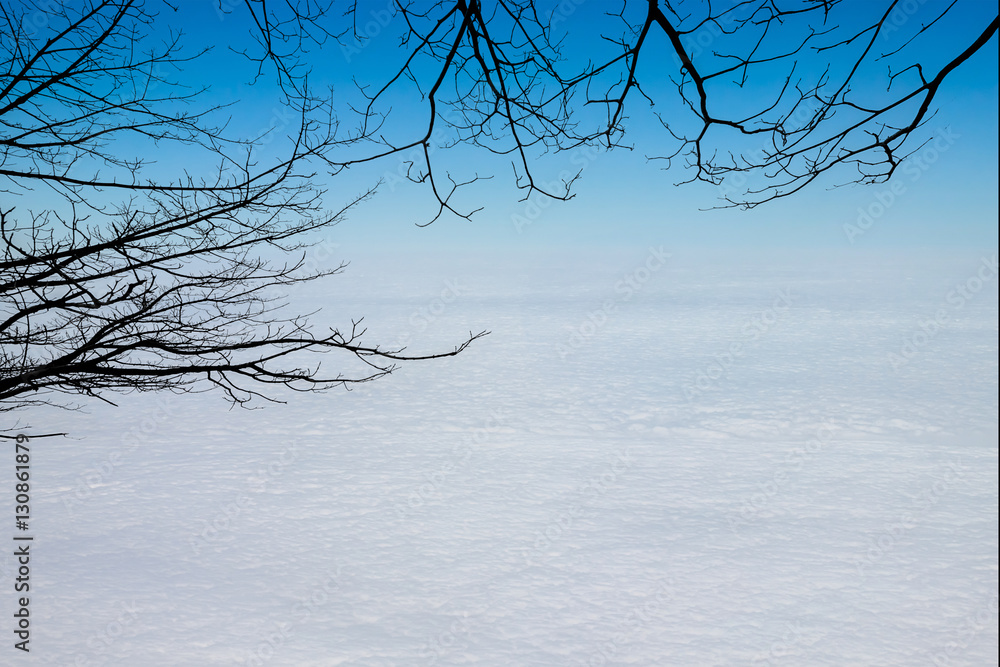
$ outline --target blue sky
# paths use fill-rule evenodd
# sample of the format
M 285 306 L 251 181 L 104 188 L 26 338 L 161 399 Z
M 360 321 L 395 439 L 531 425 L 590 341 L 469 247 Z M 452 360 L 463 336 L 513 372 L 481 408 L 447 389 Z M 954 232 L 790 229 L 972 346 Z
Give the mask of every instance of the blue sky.
M 391 178 L 400 160 L 393 158 L 325 180 L 332 191 L 331 204 L 355 194 L 380 177 L 391 180 L 376 198 L 355 210 L 332 234 L 346 246 L 374 250 L 394 247 L 587 246 L 662 244 L 705 247 L 816 247 L 821 248 L 966 247 L 989 248 L 997 245 L 997 39 L 950 76 L 935 102 L 937 113 L 921 131 L 921 139 L 939 136 L 886 185 L 833 187 L 850 179 L 844 171 L 817 182 L 795 196 L 750 210 L 704 210 L 720 204 L 718 188 L 702 183 L 674 187 L 690 174 L 678 166 L 666 172 L 646 158 L 665 137 L 640 99 L 633 100 L 627 141 L 636 149 L 609 153 L 584 148 L 543 158 L 536 164 L 542 178 L 585 167 L 572 201 L 517 201 L 524 194 L 514 189 L 509 163 L 463 149 L 441 152 L 442 164 L 463 176 L 472 170 L 495 177 L 469 190 L 460 201 L 468 208 L 486 207 L 470 221 L 445 216 L 427 228 L 418 228 L 434 211 L 429 191 Z M 192 44 L 216 44 L 214 51 L 180 76 L 186 80 L 200 80 L 212 85 L 207 100 L 228 101 L 238 98 L 232 129 L 250 134 L 276 124 L 279 134 L 284 126 L 269 76 L 249 88 L 247 64 L 219 43 L 237 44 L 248 29 L 244 8 L 231 1 L 232 14 L 220 14 L 214 1 L 183 6 L 175 16 L 168 10 L 161 25 L 183 26 Z M 332 42 L 310 54 L 313 87 L 332 86 L 339 110 L 356 98 L 352 79 L 374 84 L 383 81 L 393 60 L 402 56 L 391 28 L 380 24 L 387 1 L 364 4 L 357 15 L 373 38 L 347 50 Z M 958 4 L 950 21 L 913 43 L 923 62 L 934 62 L 956 51 L 961 40 L 985 27 L 988 3 Z M 570 62 L 590 43 L 576 37 L 618 30 L 587 2 L 564 22 L 571 36 L 566 49 Z M 402 94 L 393 97 L 394 113 L 414 127 L 424 110 Z M 640 72 L 648 87 L 669 94 L 658 66 Z M 919 10 L 931 12 L 936 5 L 930 1 Z M 405 132 L 409 126 L 390 126 Z
M 384 194 L 342 226 L 344 237 L 384 244 L 394 235 L 399 243 L 429 245 L 529 244 L 534 245 L 621 245 L 665 243 L 677 246 L 790 247 L 994 247 L 997 242 L 997 51 L 994 41 L 952 75 L 934 102 L 938 112 L 923 129 L 923 137 L 943 137 L 922 150 L 885 185 L 832 187 L 849 179 L 844 172 L 821 180 L 798 195 L 751 210 L 705 211 L 719 204 L 717 188 L 704 184 L 673 186 L 688 175 L 681 168 L 663 172 L 656 162 L 647 162 L 648 145 L 663 140 L 663 132 L 652 126 L 645 104 L 634 104 L 632 114 L 637 131 L 628 139 L 636 149 L 609 154 L 583 148 L 547 159 L 546 166 L 553 175 L 566 168 L 585 167 L 573 201 L 545 203 L 541 198 L 519 203 L 510 182 L 510 170 L 500 171 L 482 192 L 487 208 L 469 221 L 443 218 L 427 229 L 414 229 L 399 210 L 418 211 L 430 204 L 424 192 L 407 199 L 405 188 Z M 972 35 L 984 28 L 983 7 L 957 6 L 953 23 L 940 28 Z M 937 36 L 913 43 L 921 48 L 920 60 L 926 64 L 955 53 L 956 43 Z M 567 22 L 571 30 L 600 32 L 595 15 L 587 15 L 585 7 Z M 378 35 L 362 56 L 381 47 Z
M 644 104 L 634 104 L 632 112 L 637 131 L 630 138 L 636 150 L 607 154 L 579 148 L 561 159 L 550 159 L 553 174 L 569 166 L 586 166 L 571 203 L 552 202 L 546 209 L 513 201 L 508 181 L 495 184 L 496 202 L 469 222 L 443 219 L 417 234 L 404 234 L 415 243 L 421 235 L 431 238 L 430 243 L 523 243 L 547 245 L 586 245 L 667 243 L 674 246 L 795 247 L 887 247 L 996 246 L 997 204 L 997 50 L 994 42 L 952 75 L 934 103 L 938 111 L 923 130 L 923 137 L 943 137 L 927 146 L 884 185 L 832 188 L 850 178 L 843 172 L 817 182 L 798 195 L 750 210 L 705 211 L 719 204 L 719 189 L 702 183 L 674 187 L 689 174 L 677 168 L 667 172 L 645 159 L 664 132 L 652 126 Z M 381 219 L 380 232 L 401 227 L 393 212 L 394 196 L 373 202 L 371 216 L 360 216 L 356 223 L 369 225 Z M 921 44 L 920 60 L 926 64 L 955 51 L 955 45 L 937 37 Z M 959 6 L 956 17 L 972 24 L 983 19 Z M 571 27 L 596 31 L 592 16 Z M 974 34 L 983 27 L 981 23 L 964 34 Z

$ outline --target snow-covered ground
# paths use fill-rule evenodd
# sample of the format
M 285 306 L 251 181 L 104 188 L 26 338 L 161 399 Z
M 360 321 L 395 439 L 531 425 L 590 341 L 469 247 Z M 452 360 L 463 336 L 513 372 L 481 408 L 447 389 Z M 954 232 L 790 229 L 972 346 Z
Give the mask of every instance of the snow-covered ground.
M 493 331 L 458 358 L 407 366 L 382 381 L 322 395 L 292 395 L 289 404 L 232 412 L 214 395 L 124 397 L 118 410 L 93 402 L 87 414 L 41 410 L 23 415 L 37 431 L 67 430 L 72 438 L 32 441 L 31 655 L 12 649 L 14 556 L 0 556 L 5 664 L 162 666 L 181 665 L 997 665 L 997 284 L 995 252 L 918 253 L 722 254 L 653 247 L 595 253 L 529 254 L 500 250 L 486 257 L 359 258 L 324 290 L 295 295 L 302 309 L 325 304 L 331 324 L 365 314 L 372 342 L 408 344 L 414 353 L 448 349 L 470 331 Z M 2 477 L 12 489 L 14 458 L 9 452 Z

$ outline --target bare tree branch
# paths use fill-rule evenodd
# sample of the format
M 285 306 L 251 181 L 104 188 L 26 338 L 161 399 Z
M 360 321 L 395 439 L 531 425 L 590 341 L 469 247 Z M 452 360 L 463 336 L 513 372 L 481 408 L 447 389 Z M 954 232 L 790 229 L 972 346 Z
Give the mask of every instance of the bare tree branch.
M 682 182 L 701 181 L 724 186 L 724 205 L 748 208 L 794 194 L 828 173 L 863 184 L 884 182 L 922 140 L 921 133 L 942 83 L 996 35 L 996 12 L 970 0 L 918 3 L 896 0 L 860 5 L 839 0 L 746 0 L 722 4 L 703 0 L 624 0 L 601 21 L 575 25 L 574 30 L 594 29 L 592 44 L 613 44 L 617 52 L 603 58 L 562 48 L 568 30 L 565 12 L 573 13 L 580 2 L 541 5 L 530 0 L 455 0 L 426 3 L 396 0 L 386 14 L 384 30 L 399 36 L 403 63 L 371 91 L 362 86 L 368 102 L 358 111 L 363 128 L 386 127 L 392 116 L 386 101 L 419 89 L 424 112 L 421 128 L 402 141 L 371 135 L 377 149 L 358 159 L 369 162 L 419 149 L 422 163 L 406 174 L 414 182 L 427 184 L 439 207 L 433 220 L 447 211 L 467 218 L 473 211 L 458 209 L 451 203 L 455 188 L 442 189 L 436 175 L 435 149 L 464 144 L 513 159 L 516 186 L 562 200 L 572 193 L 546 190 L 536 172 L 538 156 L 590 144 L 622 149 L 628 108 L 653 105 L 665 131 L 666 151 L 649 148 L 649 157 L 689 169 Z M 294 7 L 295 20 L 339 41 L 346 50 L 363 38 L 358 29 L 360 6 L 354 1 L 347 12 L 351 28 L 300 4 Z M 940 51 L 944 33 L 952 52 L 943 63 L 926 54 Z M 269 6 L 272 22 L 289 22 L 285 7 Z M 744 189 L 727 186 L 729 177 L 756 178 Z M 973 34 L 965 15 L 986 15 Z M 357 158 L 333 159 L 330 164 L 343 169 Z M 606 110 L 601 121 L 586 112 L 595 107 Z M 624 28 L 621 37 L 610 32 L 614 24 Z M 462 180 L 464 185 L 477 181 L 478 174 Z M 291 56 L 299 68 L 305 61 Z M 662 57 L 665 48 L 674 62 Z
M 47 14 L 45 31 L 28 31 L 29 19 L 44 8 L 29 2 L 0 4 L 0 175 L 11 198 L 31 192 L 32 184 L 42 183 L 50 192 L 47 209 L 33 213 L 5 200 L 0 210 L 0 411 L 47 404 L 64 405 L 67 395 L 108 400 L 107 392 L 220 390 L 235 406 L 275 399 L 272 388 L 310 391 L 371 381 L 393 371 L 398 363 L 457 355 L 486 332 L 473 334 L 448 352 L 415 355 L 362 342 L 365 329 L 355 320 L 349 330 L 315 331 L 307 314 L 285 314 L 278 294 L 294 285 L 335 275 L 346 266 L 308 271 L 304 259 L 311 234 L 329 228 L 376 191 L 371 187 L 331 211 L 324 203 L 326 192 L 316 185 L 317 169 L 331 153 L 363 138 L 338 139 L 331 101 L 313 97 L 293 66 L 280 70 L 290 93 L 283 101 L 299 120 L 284 155 L 261 167 L 254 157 L 256 138 L 230 138 L 215 120 L 224 107 L 197 108 L 205 90 L 185 90 L 162 73 L 201 57 L 182 53 L 182 34 L 174 34 L 161 48 L 142 52 L 158 16 L 138 0 L 63 3 Z M 147 140 L 189 156 L 186 163 L 214 165 L 205 173 L 146 178 L 143 159 L 127 157 L 123 142 Z M 284 24 L 269 22 L 266 4 L 248 3 L 270 49 L 283 42 Z M 318 359 L 338 352 L 341 371 L 328 372 Z M 282 67 L 289 52 L 268 51 L 267 61 Z

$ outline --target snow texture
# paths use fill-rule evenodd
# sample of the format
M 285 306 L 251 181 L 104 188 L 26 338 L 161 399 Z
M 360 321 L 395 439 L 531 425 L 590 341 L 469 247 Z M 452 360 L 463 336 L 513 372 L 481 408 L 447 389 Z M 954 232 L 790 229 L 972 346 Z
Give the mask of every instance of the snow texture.
M 656 247 L 557 256 L 498 250 L 490 257 L 355 258 L 345 275 L 294 294 L 294 304 L 337 326 L 366 315 L 370 341 L 422 353 L 450 348 L 471 331 L 493 331 L 457 358 L 406 366 L 382 381 L 320 395 L 288 395 L 288 403 L 254 411 L 231 410 L 213 394 L 124 396 L 118 409 L 92 401 L 85 412 L 38 410 L 22 416 L 36 431 L 68 430 L 70 438 L 32 441 L 31 654 L 12 649 L 14 549 L 0 559 L 7 642 L 0 654 L 2 664 L 119 666 L 226 665 L 312 666 L 463 665 L 997 665 L 997 283 L 994 251 L 942 256 L 852 252 L 750 258 Z M 4 464 L 5 488 L 13 488 L 13 453 Z

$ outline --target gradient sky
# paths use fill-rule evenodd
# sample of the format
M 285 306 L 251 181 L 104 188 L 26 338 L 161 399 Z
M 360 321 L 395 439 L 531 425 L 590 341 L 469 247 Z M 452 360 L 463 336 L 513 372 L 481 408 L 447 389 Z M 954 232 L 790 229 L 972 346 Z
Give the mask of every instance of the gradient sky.
M 679 167 L 667 172 L 645 158 L 663 138 L 663 131 L 653 126 L 645 103 L 634 103 L 631 112 L 637 131 L 628 139 L 637 148 L 612 154 L 578 151 L 546 161 L 551 174 L 580 163 L 587 164 L 571 202 L 553 202 L 535 219 L 528 203 L 517 203 L 518 193 L 511 192 L 509 170 L 500 173 L 486 192 L 490 205 L 470 222 L 444 218 L 427 229 L 407 230 L 394 193 L 377 200 L 343 227 L 346 236 L 384 241 L 389 233 L 413 243 L 576 245 L 643 244 L 749 247 L 887 247 L 996 246 L 997 240 L 997 52 L 995 40 L 951 76 L 935 101 L 937 112 L 924 129 L 924 137 L 947 130 L 955 139 L 946 152 L 929 154 L 934 163 L 900 169 L 889 184 L 832 188 L 850 179 L 845 171 L 818 181 L 798 195 L 750 210 L 705 211 L 720 203 L 716 187 L 700 183 L 674 187 L 689 175 Z M 902 193 L 862 236 L 855 235 L 851 244 L 843 225 L 856 223 L 861 210 L 879 211 L 878 202 L 893 185 Z M 956 44 L 938 36 L 918 43 L 921 62 L 940 61 L 943 53 L 956 53 Z M 955 8 L 957 23 L 968 23 L 965 35 L 976 34 L 985 26 L 981 13 L 989 7 L 960 5 Z M 599 17 L 585 14 L 586 5 L 570 28 L 600 32 Z M 652 65 L 643 73 L 648 89 L 660 74 Z M 942 26 L 942 30 L 958 30 L 956 25 Z M 356 227 L 371 227 L 370 236 Z M 418 196 L 416 206 L 429 203 Z M 522 216 L 520 228 L 512 216 Z
M 901 169 L 888 185 L 831 187 L 850 179 L 844 171 L 817 182 L 799 194 L 752 210 L 704 210 L 720 204 L 718 188 L 702 183 L 674 187 L 689 174 L 679 167 L 665 172 L 646 158 L 664 138 L 644 103 L 634 98 L 626 141 L 636 147 L 632 152 L 572 152 L 548 156 L 537 163 L 541 177 L 586 165 L 571 202 L 549 201 L 540 213 L 515 190 L 509 164 L 461 148 L 448 153 L 446 167 L 495 175 L 464 195 L 466 206 L 486 206 L 471 221 L 445 216 L 427 228 L 417 228 L 435 209 L 428 190 L 414 186 L 384 187 L 377 197 L 357 208 L 330 236 L 346 247 L 379 249 L 415 247 L 566 246 L 649 245 L 716 247 L 810 247 L 823 248 L 964 247 L 991 248 L 997 246 L 997 38 L 950 76 L 935 102 L 937 113 L 922 130 L 922 138 L 944 131 L 954 140 L 928 165 Z M 222 0 L 233 12 L 218 12 L 218 0 L 182 3 L 176 13 L 166 9 L 156 30 L 183 28 L 191 45 L 216 45 L 213 51 L 178 75 L 181 81 L 211 85 L 204 102 L 241 101 L 233 108 L 232 131 L 251 134 L 271 126 L 284 127 L 270 75 L 248 86 L 252 73 L 243 59 L 219 44 L 240 44 L 250 29 L 245 9 L 233 0 Z M 309 54 L 313 87 L 332 86 L 340 109 L 357 97 L 351 81 L 382 82 L 391 65 L 403 55 L 391 27 L 379 30 L 355 52 L 346 52 L 333 41 Z M 956 52 L 988 23 L 992 3 L 958 2 L 949 24 L 928 32 L 912 46 L 926 63 Z M 594 3 L 584 3 L 564 23 L 570 33 L 566 51 L 569 61 L 582 58 L 590 37 L 619 30 Z M 399 160 L 391 157 L 383 163 L 354 169 L 333 179 L 320 175 L 332 190 L 331 205 L 348 198 L 397 167 Z M 655 45 L 640 80 L 652 91 L 664 86 L 673 66 L 662 67 L 666 54 Z M 850 238 L 844 227 L 855 223 L 863 210 L 876 211 L 894 182 L 900 194 L 863 234 Z M 393 98 L 395 114 L 413 124 L 425 116 L 423 109 L 401 95 Z M 388 0 L 362 5 L 357 17 L 370 21 L 383 16 Z M 928 2 L 918 11 L 931 13 L 938 3 Z M 170 167 L 169 157 L 161 157 L 161 167 Z M 871 85 L 884 85 L 884 77 Z
M 344 226 L 345 236 L 383 240 L 390 233 L 413 243 L 576 245 L 641 244 L 753 247 L 795 246 L 827 247 L 996 246 L 997 238 L 997 52 L 995 40 L 951 77 L 936 99 L 937 115 L 926 125 L 925 136 L 948 129 L 955 140 L 944 153 L 928 155 L 934 163 L 901 169 L 887 185 L 830 188 L 848 179 L 844 172 L 818 182 L 798 195 L 751 210 L 705 211 L 719 203 L 717 188 L 703 183 L 674 187 L 688 173 L 676 168 L 667 173 L 645 158 L 663 138 L 663 131 L 653 125 L 646 105 L 635 99 L 631 112 L 637 129 L 629 139 L 637 148 L 610 154 L 577 150 L 548 160 L 552 175 L 575 165 L 587 164 L 572 202 L 554 202 L 533 219 L 529 203 L 517 203 L 507 171 L 500 172 L 488 191 L 490 205 L 470 222 L 444 218 L 427 229 L 402 229 L 409 224 L 399 216 L 394 193 L 383 197 Z M 895 182 L 902 195 L 852 244 L 843 225 L 856 223 L 861 208 L 877 212 L 879 199 Z M 982 31 L 984 6 L 967 5 L 955 8 L 954 24 L 940 27 L 965 36 Z M 922 62 L 935 61 L 956 50 L 956 43 L 936 36 L 916 43 Z M 588 14 L 586 6 L 568 20 L 569 29 L 597 34 L 608 21 L 605 17 Z M 647 89 L 663 78 L 656 59 L 642 73 Z M 373 229 L 367 235 L 361 226 Z M 922 8 L 931 12 L 933 3 Z

